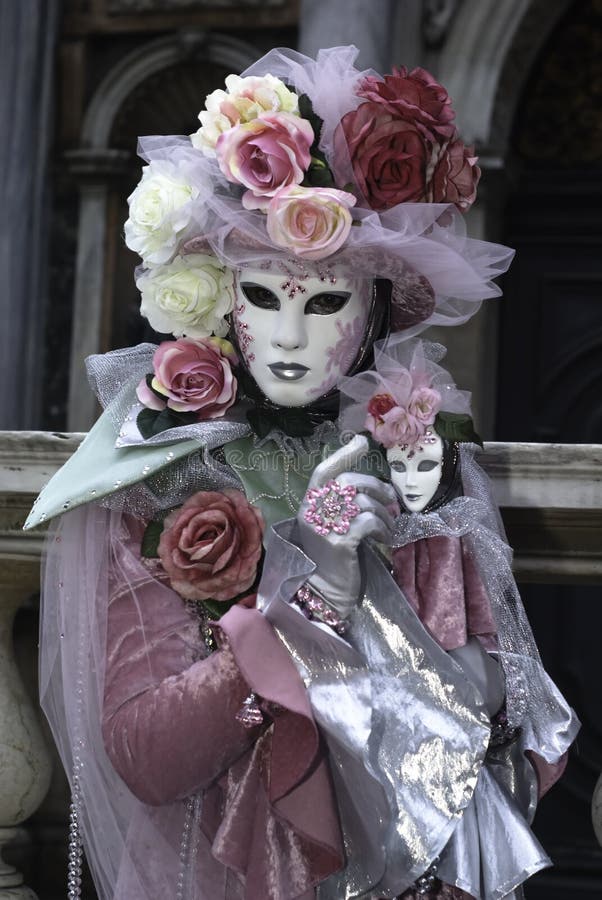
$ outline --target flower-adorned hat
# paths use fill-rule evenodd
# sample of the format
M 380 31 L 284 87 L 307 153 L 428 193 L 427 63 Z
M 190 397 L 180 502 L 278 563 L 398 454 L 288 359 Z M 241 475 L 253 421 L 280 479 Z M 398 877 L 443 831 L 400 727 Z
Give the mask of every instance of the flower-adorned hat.
M 142 294 L 142 312 L 157 331 L 202 338 L 227 333 L 226 315 L 233 309 L 233 287 L 229 269 L 249 267 L 275 268 L 294 276 L 316 274 L 328 278 L 333 266 L 343 265 L 350 276 L 389 279 L 392 284 L 392 327 L 421 329 L 428 324 L 461 324 L 475 312 L 483 299 L 501 293 L 491 279 L 506 270 L 513 253 L 506 247 L 467 238 L 463 215 L 473 202 L 480 173 L 473 150 L 459 139 L 449 95 L 426 70 L 398 68 L 385 77 L 355 68 L 356 47 L 322 49 L 315 61 L 293 51 L 273 50 L 240 76 L 228 75 L 225 89 L 210 93 L 199 116 L 202 126 L 190 137 L 164 136 L 140 138 L 139 151 L 146 163 L 141 181 L 129 199 L 130 214 L 125 226 L 126 243 L 143 258 L 136 280 Z
M 393 338 L 375 345 L 375 369 L 341 380 L 341 411 L 339 422 L 342 431 L 356 433 L 367 430 L 377 442 L 387 449 L 396 446 L 405 448 L 419 445 L 432 430 L 442 438 L 454 442 L 482 443 L 475 431 L 470 413 L 470 392 L 457 389 L 450 374 L 438 364 L 447 351 L 442 345 L 417 339 L 406 341 Z

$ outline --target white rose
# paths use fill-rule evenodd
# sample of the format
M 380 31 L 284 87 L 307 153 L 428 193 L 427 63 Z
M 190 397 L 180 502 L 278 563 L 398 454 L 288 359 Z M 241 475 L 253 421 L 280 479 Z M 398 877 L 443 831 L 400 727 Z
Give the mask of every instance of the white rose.
M 217 90 L 207 96 L 204 110 L 199 113 L 201 128 L 190 137 L 193 145 L 207 156 L 215 156 L 215 148 L 219 135 L 238 124 L 246 124 L 262 113 L 283 111 L 299 115 L 298 96 L 288 89 L 281 80 L 271 75 L 261 77 L 253 76 L 243 77 L 231 74 L 225 80 L 227 91 Z
M 142 179 L 128 199 L 129 215 L 124 227 L 126 245 L 140 255 L 147 266 L 162 264 L 172 258 L 179 238 L 192 220 L 192 203 L 199 195 L 198 189 L 187 181 L 175 165 L 166 161 L 151 161 L 143 170 Z
M 182 257 L 178 256 L 169 264 L 147 270 L 138 277 L 136 283 L 142 295 L 141 314 L 148 319 L 153 329 L 161 333 L 170 333 L 177 337 L 203 338 L 215 334 L 221 337 L 227 333 L 228 325 L 224 317 L 232 310 L 234 301 L 233 275 L 231 270 L 221 265 L 217 257 L 206 254 L 190 254 Z
M 232 123 L 228 117 L 218 112 L 202 111 L 199 115 L 201 126 L 198 131 L 190 136 L 192 144 L 195 148 L 200 150 L 207 156 L 212 157 L 216 156 L 215 146 L 220 135 L 232 127 Z

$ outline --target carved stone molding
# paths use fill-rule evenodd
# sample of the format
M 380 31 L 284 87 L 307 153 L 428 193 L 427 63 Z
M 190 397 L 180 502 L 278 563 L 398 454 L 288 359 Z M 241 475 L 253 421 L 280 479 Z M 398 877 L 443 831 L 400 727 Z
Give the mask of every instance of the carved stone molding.
M 515 59 L 512 49 L 518 40 L 525 45 L 518 71 L 518 59 L 514 61 L 515 77 L 505 82 L 505 96 L 503 102 L 513 110 L 522 90 L 523 84 L 535 57 L 570 0 L 511 0 L 464 0 L 454 19 L 439 60 L 438 76 L 452 96 L 464 139 L 496 151 L 505 150 L 507 135 L 493 137 L 494 106 L 499 102 L 500 81 L 509 58 Z
M 583 583 L 602 582 L 602 482 L 599 476 L 602 464 L 602 445 L 515 443 L 490 442 L 485 445 L 486 451 L 477 457 L 491 479 L 496 500 L 500 505 L 515 553 L 515 570 L 518 578 L 525 581 L 546 582 L 570 581 Z M 42 542 L 42 534 L 39 530 L 23 533 L 21 528 L 36 494 L 51 475 L 79 445 L 83 435 L 46 434 L 39 432 L 0 432 L 0 557 L 10 555 L 14 560 L 21 559 L 24 572 L 36 571 Z
M 184 30 L 175 34 L 148 42 L 121 59 L 111 70 L 97 89 L 87 109 L 82 129 L 81 146 L 88 148 L 105 148 L 109 146 L 111 132 L 115 117 L 123 104 L 131 93 L 150 76 L 174 65 L 195 54 L 202 53 L 205 60 L 227 67 L 229 71 L 240 72 L 257 58 L 257 50 L 252 45 L 228 36 L 214 33 L 209 35 L 199 30 Z
M 454 17 L 458 10 L 461 0 L 425 0 L 423 8 L 422 29 L 423 38 L 427 47 L 434 48 L 440 46 L 444 40 L 451 26 Z

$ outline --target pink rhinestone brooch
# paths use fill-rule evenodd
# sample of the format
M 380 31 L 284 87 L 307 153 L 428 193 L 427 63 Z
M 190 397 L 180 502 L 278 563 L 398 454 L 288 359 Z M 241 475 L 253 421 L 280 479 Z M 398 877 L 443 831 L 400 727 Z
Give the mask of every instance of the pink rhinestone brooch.
M 315 531 L 321 535 L 328 535 L 332 530 L 337 534 L 346 534 L 350 527 L 350 521 L 360 513 L 360 507 L 353 500 L 357 493 L 356 488 L 351 485 L 344 486 L 335 480 L 331 480 L 322 487 L 309 489 L 306 496 L 308 507 L 304 514 L 305 520 L 313 526 Z

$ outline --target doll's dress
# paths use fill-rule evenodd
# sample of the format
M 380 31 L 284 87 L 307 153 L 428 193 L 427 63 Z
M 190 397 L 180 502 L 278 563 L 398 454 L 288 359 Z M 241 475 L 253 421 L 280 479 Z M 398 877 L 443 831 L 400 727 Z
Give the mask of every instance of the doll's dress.
M 561 776 L 566 764 L 566 750 L 578 725 L 576 718 L 543 670 L 538 672 L 550 700 L 549 741 L 543 740 L 543 756 L 527 725 L 529 709 L 516 741 L 488 750 L 472 799 L 437 864 L 437 874 L 442 883 L 426 895 L 434 900 L 455 896 L 453 891 L 476 900 L 518 900 L 522 895 L 522 881 L 551 863 L 529 828 L 538 798 Z M 486 585 L 497 579 L 515 586 L 509 567 L 510 552 L 492 529 L 492 518 L 481 501 L 463 497 L 450 502 L 441 512 L 400 516 L 392 559 L 393 575 L 422 623 L 440 646 L 450 651 L 464 645 L 470 637 L 476 637 L 487 651 L 499 651 L 498 626 Z M 413 900 L 415 895 L 411 890 L 401 896 L 406 900 Z M 527 664 L 527 669 L 540 666 L 532 659 Z M 513 600 L 512 593 L 505 595 L 509 603 Z

